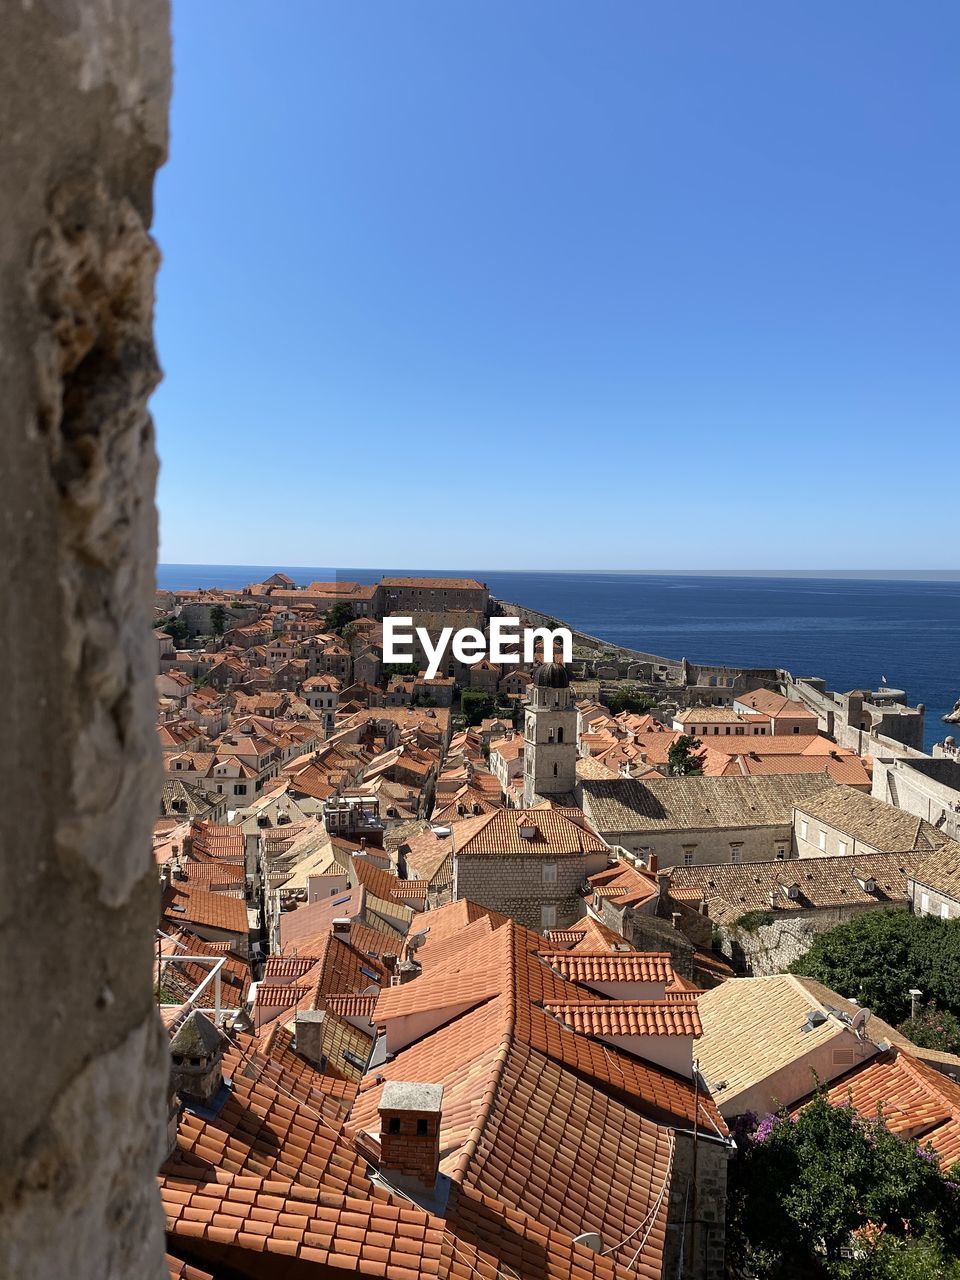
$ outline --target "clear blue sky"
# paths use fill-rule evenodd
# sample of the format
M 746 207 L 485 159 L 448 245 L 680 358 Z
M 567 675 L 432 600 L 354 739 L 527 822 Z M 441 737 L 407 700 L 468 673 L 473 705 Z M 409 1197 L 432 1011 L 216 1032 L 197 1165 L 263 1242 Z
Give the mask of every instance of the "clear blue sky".
M 158 180 L 155 231 L 165 257 L 158 288 L 158 341 L 167 379 L 154 398 L 161 458 L 162 560 L 187 562 L 565 568 L 956 567 L 960 446 L 960 76 L 960 6 L 955 2 L 686 0 L 682 3 L 527 0 L 174 0 L 175 76 L 170 160 Z

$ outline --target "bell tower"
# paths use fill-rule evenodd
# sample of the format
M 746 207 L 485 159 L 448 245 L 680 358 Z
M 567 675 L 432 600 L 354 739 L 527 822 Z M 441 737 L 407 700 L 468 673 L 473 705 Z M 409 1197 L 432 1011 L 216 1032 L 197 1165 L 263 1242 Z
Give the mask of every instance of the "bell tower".
M 540 666 L 534 674 L 524 720 L 524 806 L 531 807 L 538 795 L 546 797 L 573 792 L 576 782 L 577 737 L 577 710 L 571 699 L 568 671 L 561 663 L 550 662 Z

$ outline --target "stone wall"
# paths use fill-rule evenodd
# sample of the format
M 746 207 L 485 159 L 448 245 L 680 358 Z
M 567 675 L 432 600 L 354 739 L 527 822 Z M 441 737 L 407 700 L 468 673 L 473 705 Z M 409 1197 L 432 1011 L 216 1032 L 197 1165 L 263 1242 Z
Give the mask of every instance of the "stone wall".
M 733 862 L 735 849 L 741 862 L 748 863 L 773 860 L 791 849 L 792 829 L 790 822 L 776 825 L 735 829 L 664 831 L 623 831 L 601 830 L 600 834 L 610 845 L 620 845 L 631 853 L 647 855 L 650 851 L 656 854 L 661 868 L 684 865 L 686 851 L 692 852 L 694 864 L 729 864 Z
M 455 858 L 455 898 L 470 900 L 510 916 L 526 927 L 538 932 L 545 928 L 541 913 L 542 905 L 556 906 L 555 928 L 566 928 L 584 915 L 585 909 L 579 891 L 586 877 L 606 867 L 606 854 L 587 859 L 582 857 L 557 857 L 554 863 L 557 869 L 557 883 L 544 883 L 542 876 L 544 863 L 550 859 L 534 856 L 519 858 L 480 856 Z
M 156 543 L 154 440 L 146 403 L 160 376 L 152 339 L 153 282 L 158 256 L 149 236 L 154 172 L 165 155 L 169 79 L 169 17 L 164 0 L 59 0 L 4 5 L 0 49 L 0 472 L 5 484 L 0 516 L 0 660 L 8 675 L 1 771 L 17 804 L 0 807 L 0 1001 L 8 1034 L 0 1128 L 0 1274 L 23 1280 L 68 1276 L 81 1280 L 163 1276 L 163 1224 L 155 1185 L 167 1064 L 163 1036 L 153 1003 L 152 940 L 159 905 L 149 832 L 160 779 L 151 690 L 157 655 L 151 629 Z M 29 829 L 29 856 L 13 857 Z
M 720 1280 L 725 1274 L 725 1224 L 728 1164 L 733 1150 L 729 1145 L 697 1134 L 677 1132 L 673 1161 L 663 1272 L 664 1277 L 682 1276 L 691 1280 Z
M 960 764 L 953 758 L 912 758 L 903 757 L 894 759 L 875 758 L 872 787 L 872 795 L 926 820 L 953 839 L 960 839 Z
M 792 913 L 788 916 L 779 916 L 772 911 L 772 922 L 749 931 L 732 925 L 718 925 L 715 934 L 717 948 L 730 962 L 738 973 L 747 976 L 766 976 L 786 971 L 790 964 L 808 951 L 817 935 L 835 928 L 863 912 L 880 908 L 890 909 L 891 903 L 876 905 L 840 907 L 815 911 Z

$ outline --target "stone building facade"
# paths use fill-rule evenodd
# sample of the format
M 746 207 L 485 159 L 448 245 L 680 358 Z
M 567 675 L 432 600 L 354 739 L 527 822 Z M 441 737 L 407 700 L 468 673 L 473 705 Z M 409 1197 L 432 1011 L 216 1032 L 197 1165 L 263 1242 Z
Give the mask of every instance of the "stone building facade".
M 586 913 L 582 893 L 588 877 L 607 867 L 610 850 L 596 834 L 585 827 L 579 811 L 558 808 L 503 809 L 459 822 L 453 827 L 454 863 L 453 898 L 467 899 L 507 915 L 536 931 L 567 927 Z
M 530 807 L 538 796 L 549 797 L 572 795 L 576 785 L 577 741 L 577 710 L 571 695 L 569 674 L 561 664 L 550 662 L 539 667 L 534 674 L 524 718 L 524 804 Z
M 606 852 L 587 858 L 578 854 L 556 855 L 548 860 L 538 857 L 479 857 L 459 856 L 455 858 L 455 896 L 479 903 L 511 917 L 528 928 L 541 932 L 547 929 L 568 927 L 584 915 L 584 906 L 580 891 L 586 877 L 606 865 Z

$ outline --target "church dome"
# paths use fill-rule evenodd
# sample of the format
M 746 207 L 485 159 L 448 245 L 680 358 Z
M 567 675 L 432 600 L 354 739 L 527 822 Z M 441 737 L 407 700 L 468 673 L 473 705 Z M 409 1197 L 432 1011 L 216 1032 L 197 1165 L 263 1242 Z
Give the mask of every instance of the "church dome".
M 551 662 L 540 666 L 534 676 L 534 683 L 537 687 L 559 689 L 569 687 L 569 676 L 565 667 L 561 663 Z

